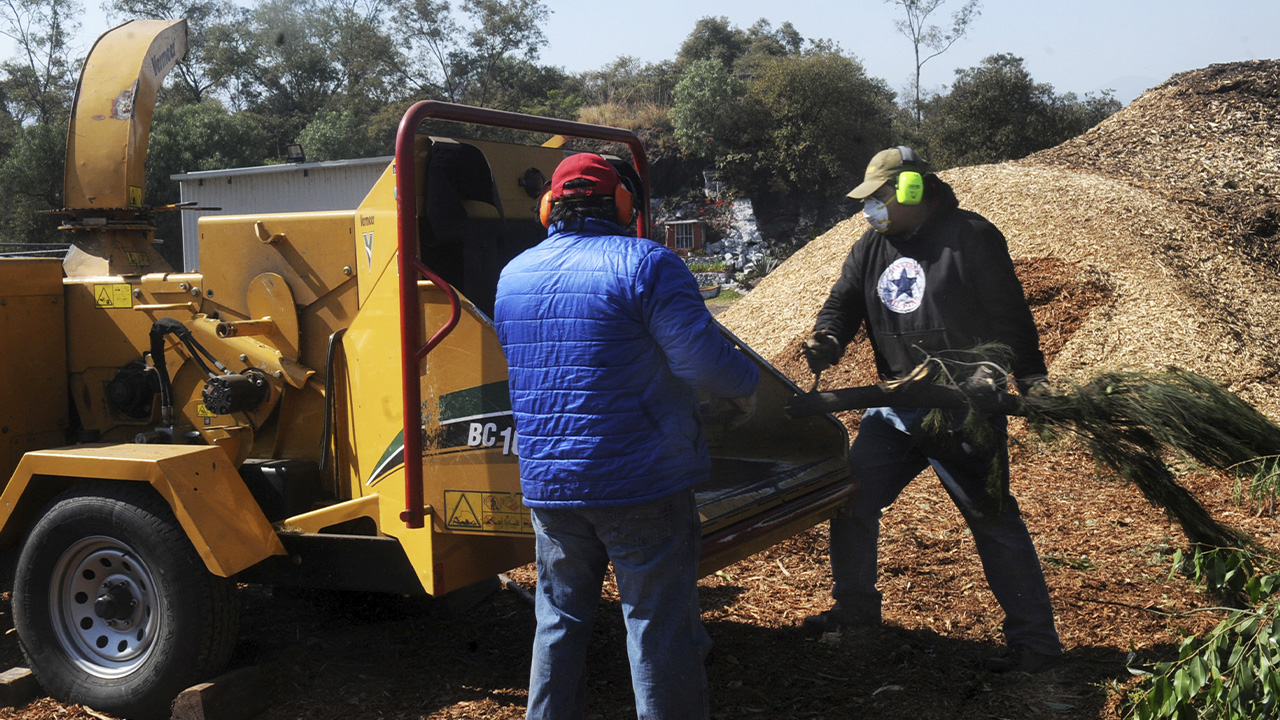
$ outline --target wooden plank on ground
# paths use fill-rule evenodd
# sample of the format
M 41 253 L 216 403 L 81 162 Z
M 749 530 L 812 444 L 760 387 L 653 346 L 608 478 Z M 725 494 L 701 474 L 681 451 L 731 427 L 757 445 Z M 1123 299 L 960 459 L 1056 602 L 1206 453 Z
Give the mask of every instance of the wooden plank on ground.
M 0 707 L 15 707 L 27 704 L 39 694 L 40 689 L 34 675 L 30 669 L 23 667 L 15 667 L 0 673 Z
M 231 671 L 208 682 L 195 685 L 185 690 L 175 698 L 172 708 L 172 720 L 248 720 L 264 712 L 268 705 L 266 695 L 262 687 L 262 675 L 258 666 L 248 666 Z

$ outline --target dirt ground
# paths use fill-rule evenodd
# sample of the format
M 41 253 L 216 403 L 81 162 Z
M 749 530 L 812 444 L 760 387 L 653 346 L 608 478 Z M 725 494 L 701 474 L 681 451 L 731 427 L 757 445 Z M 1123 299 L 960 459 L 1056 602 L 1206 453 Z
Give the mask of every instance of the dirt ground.
M 715 718 L 1119 718 L 1119 691 L 1132 680 L 1124 665 L 1131 649 L 1145 660 L 1169 657 L 1184 634 L 1210 629 L 1217 615 L 1193 611 L 1215 604 L 1181 576 L 1170 577 L 1170 553 L 1182 544 L 1180 532 L 1129 487 L 1094 475 L 1089 458 L 1068 452 L 1047 452 L 1022 445 L 1017 452 L 1015 488 L 1043 561 L 1068 659 L 1060 668 L 1040 676 L 986 674 L 977 663 L 999 647 L 1001 615 L 985 584 L 973 545 L 960 517 L 932 478 L 921 477 L 885 516 L 881 567 L 885 627 L 812 639 L 793 629 L 802 617 L 828 606 L 827 526 L 819 526 L 700 582 L 704 621 L 716 644 L 709 672 Z M 269 708 L 261 718 L 324 720 L 344 718 L 514 719 L 523 717 L 534 611 L 519 592 L 504 588 L 468 609 L 450 613 L 427 601 L 391 597 L 245 587 L 242 635 L 235 664 L 261 667 Z M 619 604 L 610 587 L 596 615 L 595 639 L 591 647 L 589 717 L 604 720 L 634 717 Z M 1191 483 L 1219 516 L 1259 533 L 1263 528 L 1232 503 L 1230 488 L 1209 477 Z M 42 698 L 22 708 L 0 711 L 0 718 L 22 720 L 103 718 L 102 714 Z M 21 663 L 5 597 L 0 657 L 7 668 Z M 533 569 L 526 566 L 510 573 L 521 586 L 531 587 Z

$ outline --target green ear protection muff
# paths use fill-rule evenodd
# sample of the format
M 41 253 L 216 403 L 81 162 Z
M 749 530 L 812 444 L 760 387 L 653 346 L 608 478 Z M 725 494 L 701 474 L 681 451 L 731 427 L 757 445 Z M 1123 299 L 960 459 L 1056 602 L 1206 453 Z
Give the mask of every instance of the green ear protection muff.
M 924 181 L 921 173 L 909 170 L 904 170 L 897 175 L 896 182 L 896 201 L 901 205 L 916 205 L 921 203 L 924 195 Z M 898 146 L 903 165 L 919 165 L 921 161 L 911 148 L 904 146 Z
M 924 182 L 923 177 L 919 172 L 911 171 L 903 171 L 896 178 L 896 199 L 899 205 L 916 205 L 921 203 L 924 193 Z

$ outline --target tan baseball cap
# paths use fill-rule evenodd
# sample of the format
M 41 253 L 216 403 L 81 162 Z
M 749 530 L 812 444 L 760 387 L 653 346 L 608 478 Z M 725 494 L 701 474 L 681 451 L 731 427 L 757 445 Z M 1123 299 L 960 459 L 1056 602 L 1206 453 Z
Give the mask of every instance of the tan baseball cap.
M 915 153 L 910 147 L 898 146 L 878 152 L 868 164 L 863 182 L 848 193 L 847 197 L 861 200 L 870 196 L 886 183 L 893 179 L 904 170 L 913 170 L 922 174 L 933 173 L 932 167 Z

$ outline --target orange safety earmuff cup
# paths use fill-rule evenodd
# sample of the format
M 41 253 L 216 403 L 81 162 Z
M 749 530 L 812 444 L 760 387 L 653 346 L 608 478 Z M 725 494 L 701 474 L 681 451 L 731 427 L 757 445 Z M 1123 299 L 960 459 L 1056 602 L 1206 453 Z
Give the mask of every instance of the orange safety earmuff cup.
M 539 203 L 539 217 L 541 224 L 545 227 L 549 227 L 550 223 L 549 215 L 553 204 L 551 200 L 551 193 L 548 191 L 542 194 Z
M 628 226 L 634 218 L 634 200 L 632 194 L 620 183 L 615 190 L 614 200 L 617 213 L 616 218 L 618 223 L 624 227 Z M 551 199 L 551 194 L 548 190 L 541 197 L 539 203 L 539 217 L 541 224 L 545 227 L 550 226 L 550 213 L 554 203 Z
M 620 182 L 615 190 L 614 200 L 617 211 L 617 223 L 625 228 L 631 223 L 634 215 L 634 200 L 632 195 L 628 189 Z

